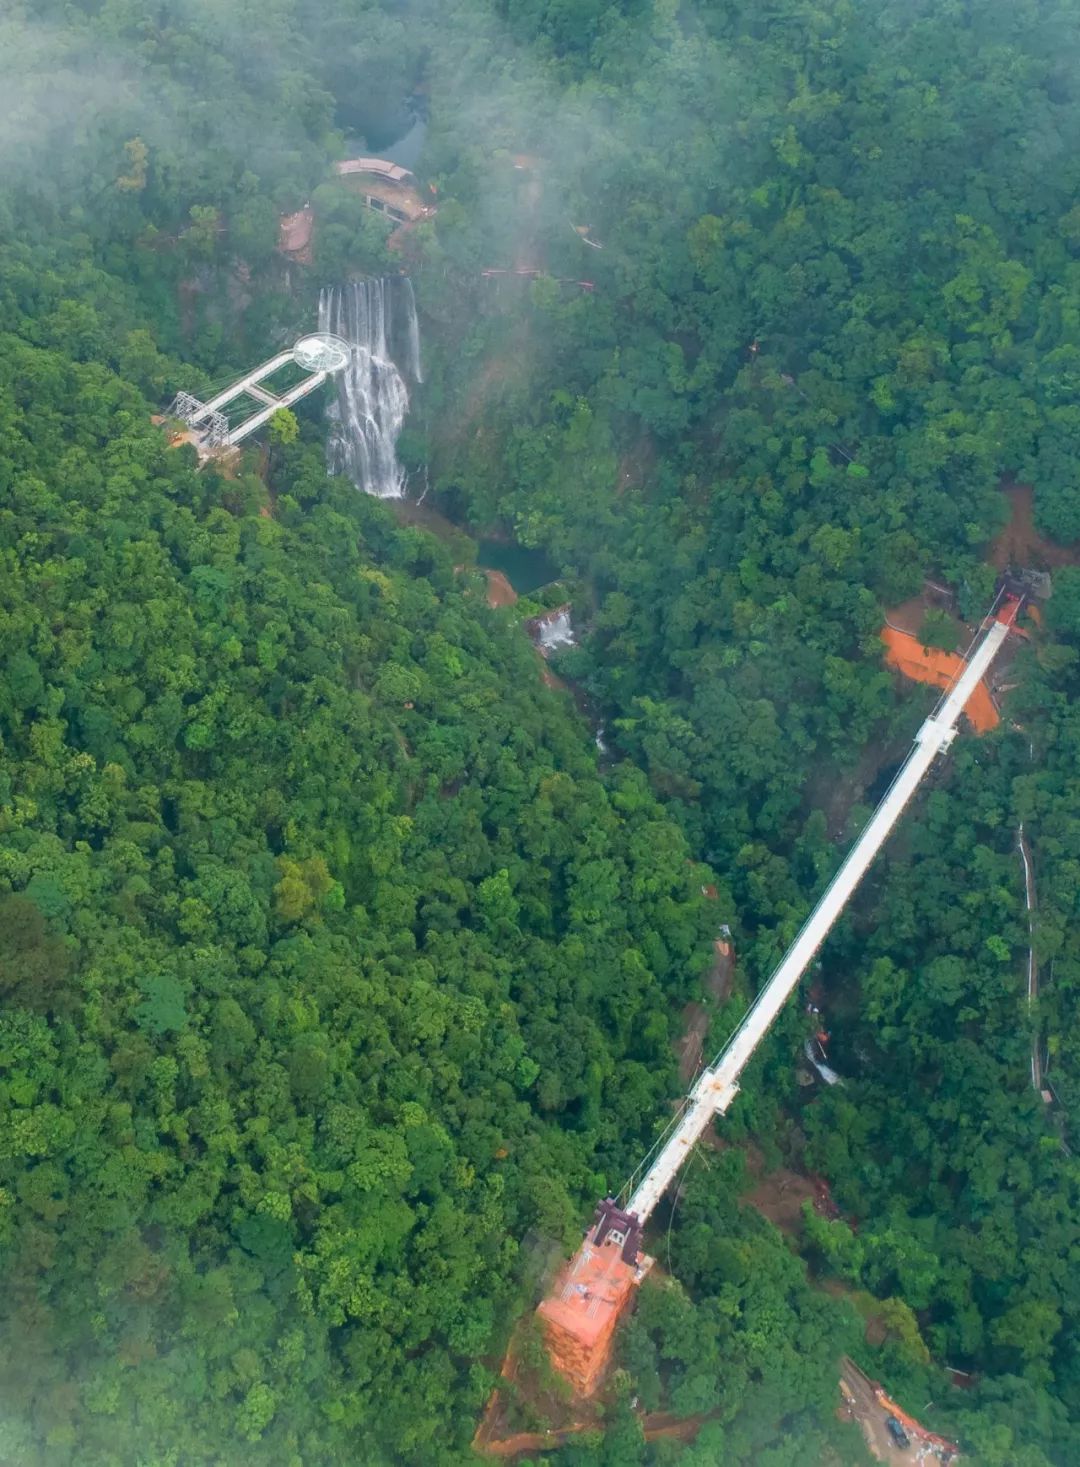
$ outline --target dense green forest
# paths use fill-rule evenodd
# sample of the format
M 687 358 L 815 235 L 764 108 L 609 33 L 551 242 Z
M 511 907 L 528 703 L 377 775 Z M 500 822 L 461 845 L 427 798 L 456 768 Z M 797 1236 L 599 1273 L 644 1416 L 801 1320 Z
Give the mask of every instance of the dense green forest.
M 1038 528 L 1063 545 L 1080 538 L 1080 79 L 1080 14 L 1051 0 L 995 5 L 714 0 L 172 0 L 17 0 L 0 19 L 0 658 L 0 1267 L 0 1460 L 23 1467 L 463 1463 L 510 1333 L 601 1194 L 629 1171 L 669 1112 L 680 1007 L 699 994 L 719 921 L 735 929 L 740 984 L 712 1023 L 718 1046 L 791 937 L 932 695 L 893 687 L 876 641 L 883 609 L 944 578 L 971 619 L 991 597 L 988 546 L 1006 518 L 1003 475 L 1034 483 Z M 1035 639 L 1017 653 L 1003 727 L 956 744 L 824 952 L 820 977 L 843 1087 L 806 1091 L 794 1079 L 806 1019 L 794 1004 L 750 1073 L 711 1165 L 696 1164 L 650 1243 L 663 1266 L 622 1337 L 602 1428 L 550 1455 L 564 1467 L 864 1464 L 858 1428 L 835 1420 L 837 1360 L 846 1349 L 983 1467 L 1067 1467 L 1079 1460 L 1080 1005 L 1080 570 L 1062 568 Z M 558 661 L 603 717 L 614 756 L 603 762 L 570 699 L 546 687 L 513 612 L 493 612 L 452 549 L 324 472 L 322 403 L 303 409 L 301 438 L 249 453 L 236 477 L 197 468 L 149 423 L 180 387 L 198 392 L 311 327 L 318 286 L 406 265 L 418 290 L 428 371 L 399 448 L 452 521 L 546 550 L 572 589 L 582 642 Z M 391 253 L 383 224 L 331 178 L 333 159 L 391 136 L 418 95 L 430 122 L 419 171 L 440 209 Z M 799 1249 L 747 1206 L 741 1143 L 751 1138 L 767 1158 L 826 1176 L 846 1221 L 807 1215 Z M 1028 1010 L 1020 821 L 1036 859 L 1042 997 Z M 278 214 L 311 200 L 318 214 L 312 267 L 277 256 Z M 640 1412 L 704 1416 L 696 1442 L 642 1440 Z M 1028 1064 L 1033 1024 L 1047 1034 L 1053 1111 L 1031 1091 Z M 945 1363 L 975 1375 L 973 1390 L 950 1387 Z

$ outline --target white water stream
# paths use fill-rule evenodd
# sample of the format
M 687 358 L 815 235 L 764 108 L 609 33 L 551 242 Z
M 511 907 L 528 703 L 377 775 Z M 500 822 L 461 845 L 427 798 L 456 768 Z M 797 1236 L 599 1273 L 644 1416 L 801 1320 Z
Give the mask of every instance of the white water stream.
M 319 330 L 341 336 L 354 348 L 348 368 L 337 374 L 337 401 L 330 407 L 331 424 L 327 452 L 329 472 L 344 474 L 363 491 L 381 498 L 398 498 L 404 494 L 405 474 L 395 455 L 397 440 L 409 406 L 409 392 L 403 372 L 416 383 L 422 381 L 417 313 L 411 280 L 404 276 L 388 276 L 322 289 L 319 305 Z

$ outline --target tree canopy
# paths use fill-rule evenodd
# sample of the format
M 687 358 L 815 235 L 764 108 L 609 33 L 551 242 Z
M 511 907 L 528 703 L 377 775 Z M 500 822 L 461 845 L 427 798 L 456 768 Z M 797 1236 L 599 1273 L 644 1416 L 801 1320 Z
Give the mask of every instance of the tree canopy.
M 1034 484 L 1034 528 L 1060 562 L 1078 539 L 1079 16 L 1057 0 L 1002 7 L 580 0 L 182 0 L 166 10 L 109 0 L 27 0 L 0 21 L 0 659 L 1 1457 L 23 1465 L 462 1463 L 511 1330 L 601 1194 L 629 1172 L 670 1114 L 680 1010 L 701 991 L 720 922 L 734 928 L 739 970 L 707 1041 L 720 1044 L 824 885 L 933 695 L 893 685 L 876 636 L 886 609 L 943 580 L 969 623 L 990 600 L 1005 478 Z M 1080 572 L 1069 564 L 1011 667 L 1002 728 L 956 745 L 831 939 L 816 975 L 844 1085 L 816 1091 L 795 1084 L 808 1018 L 793 1004 L 749 1072 L 714 1166 L 696 1165 L 650 1239 L 664 1263 L 621 1341 L 603 1429 L 552 1454 L 563 1464 L 864 1462 L 861 1438 L 834 1418 L 836 1359 L 847 1349 L 986 1467 L 1067 1467 L 1080 1458 L 1077 1189 Z M 204 394 L 312 327 L 319 285 L 407 267 L 421 308 L 425 371 L 399 452 L 454 523 L 545 551 L 572 600 L 581 643 L 556 661 L 605 722 L 606 756 L 565 693 L 546 687 L 513 611 L 490 610 L 467 557 L 324 473 L 322 398 L 272 420 L 266 452 L 202 470 L 149 422 L 180 389 Z M 418 116 L 428 131 L 417 174 L 439 212 L 397 238 L 332 171 L 336 158 L 384 148 Z M 810 1214 L 789 1242 L 737 1200 L 747 1186 L 735 1148 L 752 1139 L 765 1157 L 827 1178 L 843 1217 Z M 1021 823 L 1036 866 L 1038 1001 L 1029 1005 Z M 279 215 L 313 204 L 313 265 L 277 254 Z M 641 1409 L 704 1417 L 697 1443 L 642 1440 Z M 958 624 L 927 606 L 919 634 L 951 646 Z M 1036 1038 L 1056 1105 L 1030 1086 Z M 970 1392 L 947 1385 L 945 1363 L 977 1378 Z

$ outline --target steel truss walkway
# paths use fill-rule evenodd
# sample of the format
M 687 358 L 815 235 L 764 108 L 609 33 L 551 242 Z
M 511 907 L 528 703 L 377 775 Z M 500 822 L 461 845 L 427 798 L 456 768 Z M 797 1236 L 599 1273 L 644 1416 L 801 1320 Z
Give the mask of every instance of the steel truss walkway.
M 206 457 L 214 450 L 239 444 L 260 428 L 281 409 L 290 408 L 321 385 L 330 375 L 343 369 L 349 363 L 351 348 L 347 342 L 328 333 L 317 333 L 300 339 L 291 349 L 279 353 L 238 379 L 205 403 L 186 391 L 177 394 L 170 409 L 171 415 L 180 419 L 192 429 L 200 457 Z M 290 364 L 297 366 L 307 374 L 294 386 L 280 395 L 266 387 L 266 381 Z M 263 405 L 232 428 L 224 410 L 230 404 L 245 396 Z

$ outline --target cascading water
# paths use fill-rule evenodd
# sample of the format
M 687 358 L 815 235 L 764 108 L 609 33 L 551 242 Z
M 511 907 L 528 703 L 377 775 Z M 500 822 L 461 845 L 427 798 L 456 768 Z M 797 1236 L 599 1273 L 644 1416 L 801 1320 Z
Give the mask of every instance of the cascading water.
M 396 457 L 396 444 L 409 404 L 409 392 L 394 357 L 403 362 L 405 372 L 416 382 L 422 381 L 419 345 L 419 331 L 412 282 L 405 276 L 390 276 L 325 288 L 320 292 L 319 329 L 342 337 L 354 347 L 348 368 L 336 375 L 338 396 L 330 411 L 332 421 L 327 452 L 329 472 L 344 474 L 363 491 L 381 498 L 398 498 L 404 494 L 405 475 Z
M 421 384 L 423 380 L 420 353 L 419 325 L 412 282 L 407 276 L 399 277 L 406 304 L 406 326 L 409 358 L 408 369 L 413 380 Z

